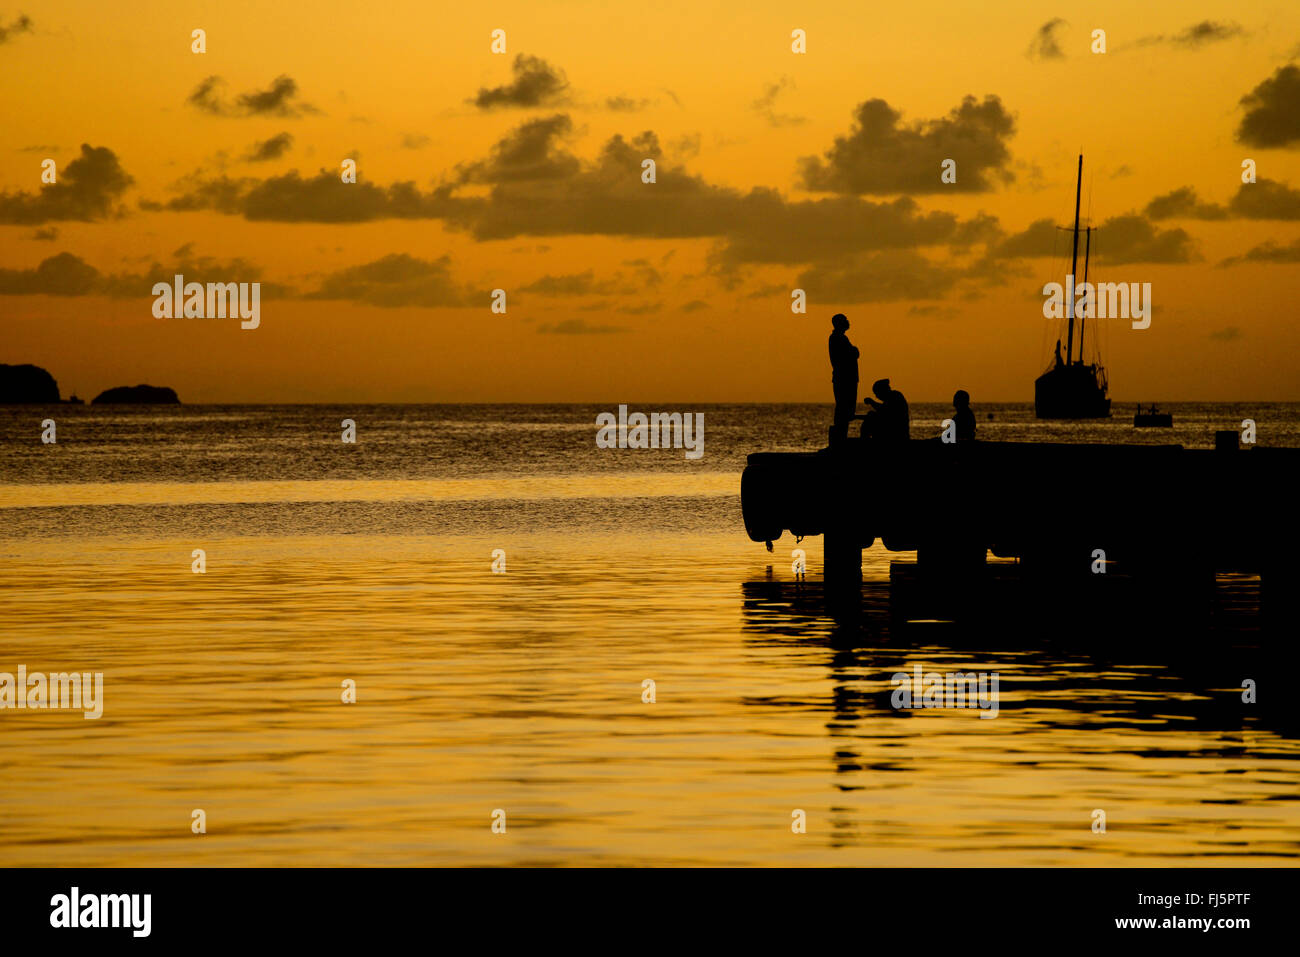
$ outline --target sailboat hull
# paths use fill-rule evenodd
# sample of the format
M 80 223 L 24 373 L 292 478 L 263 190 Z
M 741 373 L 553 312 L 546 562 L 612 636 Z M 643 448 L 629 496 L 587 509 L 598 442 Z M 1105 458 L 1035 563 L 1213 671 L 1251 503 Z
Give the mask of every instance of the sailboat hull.
M 1111 413 L 1111 403 L 1096 366 L 1076 364 L 1070 366 L 1058 365 L 1039 376 L 1035 383 L 1035 412 L 1038 419 L 1085 419 L 1108 418 Z

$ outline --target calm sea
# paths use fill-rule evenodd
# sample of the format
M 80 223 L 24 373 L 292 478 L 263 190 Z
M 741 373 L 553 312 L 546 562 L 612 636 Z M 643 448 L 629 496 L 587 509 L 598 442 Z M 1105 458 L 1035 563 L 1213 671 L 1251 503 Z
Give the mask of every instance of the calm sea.
M 913 556 L 868 550 L 863 624 L 848 632 L 820 613 L 821 540 L 807 539 L 809 582 L 795 582 L 788 536 L 770 554 L 743 534 L 738 480 L 747 452 L 823 446 L 830 407 L 631 403 L 632 410 L 705 413 L 705 457 L 688 462 L 682 450 L 600 450 L 594 444 L 596 406 L 240 406 L 0 408 L 0 670 L 104 672 L 103 718 L 87 721 L 79 711 L 0 710 L 0 865 L 478 865 L 533 864 L 1040 865 L 1293 864 L 1300 853 L 1300 729 L 1278 698 L 1293 695 L 1253 622 L 1254 579 L 1224 578 L 1209 634 L 1081 634 L 1062 617 L 999 631 L 890 615 L 890 564 Z M 1128 405 L 1106 424 L 1037 423 L 1026 406 L 977 406 L 983 439 L 1213 443 L 1213 431 L 1256 420 L 1259 445 L 1300 445 L 1298 405 L 1170 405 L 1176 429 L 1134 432 Z M 923 670 L 999 673 L 1001 706 L 994 721 L 960 709 L 901 712 L 889 707 L 892 673 Z M 1053 477 L 1070 507 L 1087 509 L 1087 481 L 1125 482 L 1158 499 L 1139 476 Z M 937 434 L 946 406 L 913 406 L 913 435 Z M 1243 679 L 1260 681 L 1260 705 L 1241 704 Z M 41 443 L 42 419 L 57 420 L 57 444 Z M 341 443 L 343 418 L 356 421 L 356 445 Z M 206 552 L 206 574 L 192 572 L 194 549 Z M 204 811 L 207 833 L 192 833 L 194 811 Z M 791 831 L 795 811 L 806 814 L 806 834 Z M 355 682 L 356 703 L 342 702 L 344 682 Z M 494 551 L 504 551 L 505 574 L 493 573 Z

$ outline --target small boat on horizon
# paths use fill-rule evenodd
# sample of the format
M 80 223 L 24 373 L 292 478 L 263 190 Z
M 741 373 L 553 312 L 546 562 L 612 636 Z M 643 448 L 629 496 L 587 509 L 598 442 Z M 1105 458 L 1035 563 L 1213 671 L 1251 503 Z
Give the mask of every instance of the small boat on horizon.
M 1172 414 L 1160 411 L 1153 402 L 1145 413 L 1139 403 L 1134 415 L 1134 426 L 1140 428 L 1172 428 Z

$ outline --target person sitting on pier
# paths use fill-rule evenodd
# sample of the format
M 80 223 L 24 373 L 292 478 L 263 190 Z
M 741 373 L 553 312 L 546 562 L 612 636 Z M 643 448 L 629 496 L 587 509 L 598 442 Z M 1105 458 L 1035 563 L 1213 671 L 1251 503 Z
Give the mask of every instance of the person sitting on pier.
M 907 401 L 901 392 L 891 388 L 889 379 L 879 379 L 873 385 L 872 390 L 879 401 L 866 396 L 863 401 L 872 406 L 872 410 L 863 420 L 862 437 L 886 443 L 906 443 L 910 437 L 910 414 Z
M 956 429 L 956 438 L 958 442 L 965 442 L 974 440 L 976 431 L 976 419 L 970 407 L 970 396 L 966 390 L 958 390 L 953 396 L 954 413 L 953 417 Z
M 857 402 L 859 350 L 849 341 L 845 333 L 849 327 L 849 322 L 843 314 L 836 314 L 832 319 L 833 330 L 829 338 L 829 354 L 832 367 L 832 383 L 835 402 L 833 437 L 837 439 L 847 439 L 848 425 L 856 412 Z

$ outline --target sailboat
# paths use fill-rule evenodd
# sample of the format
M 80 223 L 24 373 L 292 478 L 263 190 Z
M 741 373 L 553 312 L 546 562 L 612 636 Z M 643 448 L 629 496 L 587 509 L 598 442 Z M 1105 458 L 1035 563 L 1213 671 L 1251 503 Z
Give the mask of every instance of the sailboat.
M 1108 384 L 1106 372 L 1100 361 L 1086 362 L 1083 353 L 1084 316 L 1079 317 L 1077 359 L 1075 352 L 1075 311 L 1071 296 L 1067 298 L 1068 325 L 1065 357 L 1062 357 L 1059 340 L 1050 367 L 1035 380 L 1035 412 L 1038 419 L 1088 419 L 1109 417 L 1111 401 L 1107 394 Z M 1070 277 L 1076 276 L 1080 229 L 1079 225 L 1083 158 L 1081 153 L 1079 157 Z M 1090 225 L 1086 230 L 1084 283 L 1086 283 L 1092 230 Z

